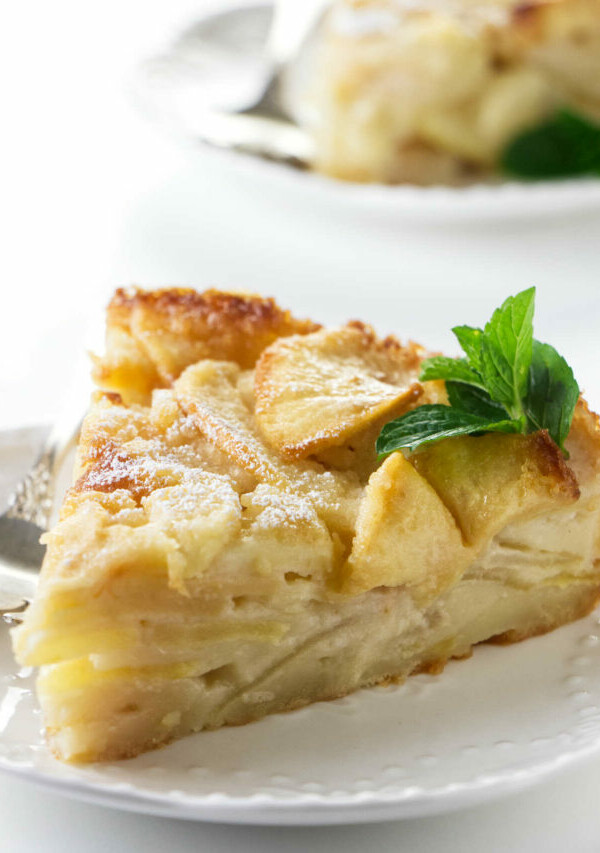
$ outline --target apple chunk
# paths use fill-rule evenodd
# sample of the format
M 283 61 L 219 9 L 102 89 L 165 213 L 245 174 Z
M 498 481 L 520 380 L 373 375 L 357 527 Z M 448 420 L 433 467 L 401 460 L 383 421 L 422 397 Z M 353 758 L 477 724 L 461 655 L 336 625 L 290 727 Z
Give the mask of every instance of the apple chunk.
M 433 487 L 458 523 L 466 543 L 477 548 L 488 541 L 515 517 L 526 518 L 564 506 L 577 500 L 579 492 L 576 478 L 559 449 L 545 431 L 528 435 L 486 434 L 478 437 L 468 436 L 454 438 L 431 445 L 412 455 L 411 462 L 415 468 Z
M 464 570 L 472 558 L 472 551 L 463 544 L 461 533 L 453 517 L 434 489 L 400 453 L 396 452 L 388 457 L 378 470 L 370 478 L 357 520 L 356 534 L 343 581 L 343 590 L 351 594 L 363 592 L 378 586 L 406 586 L 413 589 L 419 599 L 428 599 L 438 594 Z
M 305 336 L 294 336 L 277 341 L 263 352 L 257 364 L 255 376 L 256 422 L 267 442 L 283 456 L 289 459 L 304 458 L 330 447 L 339 446 L 352 436 L 389 412 L 396 416 L 410 407 L 423 391 L 417 379 L 421 352 L 414 344 L 404 348 L 394 339 L 378 340 L 370 328 L 361 324 L 354 323 L 340 328 L 319 331 Z

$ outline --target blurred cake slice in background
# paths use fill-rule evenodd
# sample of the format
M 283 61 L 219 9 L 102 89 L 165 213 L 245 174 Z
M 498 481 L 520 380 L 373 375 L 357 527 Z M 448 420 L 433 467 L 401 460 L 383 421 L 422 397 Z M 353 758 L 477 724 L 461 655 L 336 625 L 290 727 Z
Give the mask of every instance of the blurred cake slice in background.
M 564 107 L 592 120 L 600 119 L 600 0 L 543 0 L 528 2 L 505 0 L 338 0 L 330 11 L 302 69 L 301 84 L 294 87 L 300 121 L 310 128 L 316 142 L 316 170 L 338 178 L 363 182 L 461 185 L 495 176 L 503 150 L 519 133 L 544 121 Z

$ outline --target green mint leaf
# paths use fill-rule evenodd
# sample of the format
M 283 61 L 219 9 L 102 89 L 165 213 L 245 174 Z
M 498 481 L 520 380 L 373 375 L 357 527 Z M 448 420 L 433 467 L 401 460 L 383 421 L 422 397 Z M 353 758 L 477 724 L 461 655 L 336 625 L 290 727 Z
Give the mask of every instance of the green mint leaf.
M 461 435 L 475 435 L 491 431 L 528 433 L 545 429 L 565 454 L 564 443 L 568 435 L 580 390 L 570 367 L 554 348 L 533 339 L 533 319 L 535 287 L 508 298 L 496 311 L 483 330 L 468 326 L 457 326 L 453 330 L 467 357 L 458 359 L 436 356 L 422 362 L 421 381 L 444 380 L 449 405 L 422 405 L 384 426 L 376 442 L 377 453 L 382 457 L 398 449 L 414 450 L 424 444 Z
M 474 386 L 458 382 L 446 382 L 446 390 L 449 402 L 452 407 L 495 421 L 510 419 L 504 407 L 494 402 L 486 391 Z
M 509 297 L 494 313 L 484 329 L 482 341 L 482 374 L 485 387 L 493 401 L 504 406 L 513 419 L 524 418 L 523 399 L 527 391 L 532 352 L 535 288 L 530 288 L 513 297 Z
M 556 178 L 589 174 L 600 174 L 600 125 L 572 111 L 564 109 L 560 111 L 553 117 L 539 125 L 522 133 L 508 145 L 501 157 L 501 167 L 507 172 L 515 176 L 530 179 Z
M 576 403 L 579 397 L 579 388 L 570 367 L 562 356 L 550 345 L 533 340 L 533 354 L 529 378 L 529 386 L 525 406 L 529 426 L 531 430 L 547 429 L 550 435 L 559 447 L 564 450 L 564 442 L 569 432 Z
M 457 359 L 444 356 L 435 356 L 423 361 L 419 378 L 422 381 L 436 380 L 455 381 L 474 385 L 483 388 L 483 381 L 480 375 L 470 367 L 466 359 Z
M 482 370 L 482 347 L 483 331 L 477 328 L 465 325 L 453 327 L 452 331 L 455 335 L 461 347 L 466 354 L 469 365 L 476 371 L 481 374 Z
M 445 405 L 435 404 L 418 407 L 384 426 L 376 442 L 377 455 L 383 456 L 400 449 L 414 450 L 422 445 L 448 438 L 491 431 L 506 432 L 520 432 L 520 421 L 508 420 L 492 420 Z

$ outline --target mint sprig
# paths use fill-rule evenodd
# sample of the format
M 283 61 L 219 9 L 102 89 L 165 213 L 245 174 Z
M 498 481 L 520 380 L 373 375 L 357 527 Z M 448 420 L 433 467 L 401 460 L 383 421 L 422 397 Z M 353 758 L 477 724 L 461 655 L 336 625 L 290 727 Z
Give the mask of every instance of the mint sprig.
M 531 288 L 506 301 L 496 310 L 484 329 L 481 339 L 481 372 L 485 387 L 493 401 L 504 406 L 512 419 L 525 420 L 523 400 L 527 390 L 528 373 L 532 358 L 533 322 L 535 288 Z
M 470 366 L 468 360 L 464 358 L 459 359 L 443 356 L 435 356 L 423 362 L 420 377 L 421 381 L 426 381 L 436 379 L 466 383 L 484 388 L 479 373 Z
M 491 420 L 474 413 L 439 404 L 421 406 L 409 412 L 405 415 L 385 425 L 377 441 L 377 451 L 379 455 L 386 455 L 400 448 L 415 449 L 423 444 L 447 438 L 491 431 L 506 432 L 519 432 L 519 423 L 511 420 Z
M 452 407 L 486 418 L 490 421 L 504 420 L 508 416 L 505 408 L 492 400 L 487 392 L 475 386 L 457 382 L 446 382 L 446 389 L 449 402 Z
M 413 450 L 425 444 L 460 435 L 479 434 L 484 432 L 527 433 L 545 429 L 565 454 L 564 442 L 568 434 L 579 394 L 579 388 L 570 367 L 554 348 L 533 339 L 534 287 L 508 298 L 482 329 L 457 325 L 453 330 L 465 354 L 464 358 L 433 357 L 422 362 L 420 380 L 445 380 L 449 405 L 423 405 L 385 425 L 376 442 L 377 453 L 382 456 L 403 448 Z
M 579 388 L 574 378 L 572 370 L 563 357 L 550 345 L 534 341 L 532 362 L 530 372 L 529 391 L 525 403 L 529 429 L 533 431 L 545 428 L 561 448 L 569 432 L 574 411 L 579 395 Z
M 506 148 L 501 157 L 501 166 L 506 173 L 526 179 L 551 179 L 582 175 L 600 175 L 600 125 L 571 110 L 562 109 L 549 119 L 517 136 Z

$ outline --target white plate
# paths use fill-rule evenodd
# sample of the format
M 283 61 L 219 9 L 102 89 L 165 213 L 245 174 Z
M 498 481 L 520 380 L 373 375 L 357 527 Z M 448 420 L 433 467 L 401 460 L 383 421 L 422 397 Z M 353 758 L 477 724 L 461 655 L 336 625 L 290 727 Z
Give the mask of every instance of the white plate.
M 19 671 L 13 662 L 6 628 L 0 630 L 0 767 L 69 796 L 122 809 L 203 821 L 287 825 L 363 822 L 411 817 L 457 809 L 525 788 L 600 747 L 600 621 L 598 613 L 548 635 L 509 647 L 480 646 L 470 660 L 451 663 L 441 676 L 416 675 L 403 686 L 364 690 L 344 699 L 322 703 L 245 726 L 194 735 L 165 748 L 128 761 L 79 767 L 63 765 L 51 757 L 43 742 L 31 671 Z
M 40 712 L 34 694 L 34 672 L 18 668 L 12 657 L 8 627 L 0 621 L 0 768 L 71 797 L 128 810 L 194 820 L 251 824 L 306 825 L 379 821 L 439 813 L 471 805 L 533 785 L 563 767 L 600 750 L 600 611 L 545 636 L 507 647 L 481 645 L 469 660 L 450 663 L 440 676 L 417 675 L 401 686 L 364 690 L 340 700 L 321 703 L 245 726 L 194 735 L 165 748 L 128 761 L 73 767 L 56 761 L 45 747 Z M 23 430 L 0 434 L 0 470 L 12 463 L 12 477 L 0 480 L 1 497 L 32 460 L 41 431 Z M 66 486 L 72 458 L 67 458 L 59 477 L 59 494 Z
M 585 179 L 524 183 L 511 181 L 496 185 L 479 184 L 464 188 L 365 185 L 342 182 L 248 154 L 224 150 L 201 143 L 207 126 L 202 112 L 220 105 L 234 109 L 251 101 L 266 73 L 261 51 L 270 18 L 270 5 L 241 7 L 235 14 L 227 7 L 217 15 L 201 19 L 186 30 L 160 54 L 140 65 L 133 84 L 133 95 L 139 107 L 157 123 L 186 144 L 194 143 L 194 155 L 209 159 L 209 165 L 231 170 L 250 183 L 252 192 L 270 193 L 269 199 L 275 205 L 305 205 L 312 214 L 318 207 L 329 214 L 356 222 L 374 221 L 442 223 L 505 219 L 523 220 L 600 210 L 600 179 Z

